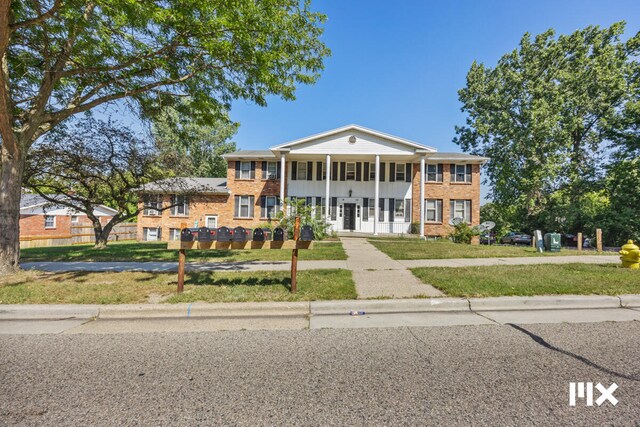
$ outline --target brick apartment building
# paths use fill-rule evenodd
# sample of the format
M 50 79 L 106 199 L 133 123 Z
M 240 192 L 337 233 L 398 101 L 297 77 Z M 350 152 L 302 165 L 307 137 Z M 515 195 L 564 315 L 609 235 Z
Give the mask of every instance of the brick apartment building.
M 225 155 L 228 165 L 226 178 L 186 178 L 179 191 L 190 196 L 173 194 L 166 181 L 148 185 L 141 193 L 140 203 L 146 207 L 138 216 L 138 240 L 166 240 L 178 238 L 181 224 L 215 227 L 224 225 L 229 227 L 242 226 L 249 228 L 268 221 L 283 207 L 281 201 L 290 198 L 302 199 L 336 231 L 378 234 L 395 234 L 408 233 L 412 222 L 420 223 L 424 236 L 446 236 L 451 230 L 450 219 L 458 216 L 471 225 L 479 225 L 480 191 L 480 167 L 488 158 L 458 153 L 442 153 L 431 147 L 356 125 L 350 125 L 262 150 L 243 150 Z

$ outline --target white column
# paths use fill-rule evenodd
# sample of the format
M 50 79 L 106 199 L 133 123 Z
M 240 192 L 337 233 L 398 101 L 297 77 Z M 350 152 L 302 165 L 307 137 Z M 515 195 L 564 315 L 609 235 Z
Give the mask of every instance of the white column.
M 420 197 L 419 205 L 420 207 L 420 235 L 423 239 L 425 235 L 424 229 L 425 225 L 425 165 L 425 158 L 423 155 L 420 159 L 420 193 L 419 191 Z
M 379 206 L 379 185 L 380 179 L 379 181 L 380 173 L 380 156 L 376 154 L 375 161 L 375 193 L 374 191 L 375 196 L 374 203 L 375 207 L 374 220 L 374 235 L 378 235 L 378 228 Z
M 286 165 L 285 160 L 285 154 L 281 152 L 281 157 L 280 161 L 281 165 L 280 186 L 280 197 L 281 209 L 284 213 L 285 209 L 285 184 L 287 177 L 285 166 Z
M 327 154 L 326 157 L 326 172 L 325 195 L 325 218 L 327 224 L 331 220 L 330 213 L 330 192 L 331 170 L 331 156 Z

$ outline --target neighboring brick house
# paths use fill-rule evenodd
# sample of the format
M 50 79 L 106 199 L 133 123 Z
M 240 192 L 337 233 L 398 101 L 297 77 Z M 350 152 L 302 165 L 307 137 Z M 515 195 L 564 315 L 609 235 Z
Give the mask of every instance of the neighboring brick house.
M 65 206 L 53 204 L 40 196 L 35 194 L 23 194 L 21 198 L 20 221 L 20 237 L 25 238 L 29 237 L 68 236 L 72 234 L 71 229 L 72 226 L 91 226 L 92 224 L 86 215 Z M 118 211 L 103 205 L 99 205 L 95 207 L 95 214 L 99 217 L 102 224 L 106 224 Z
M 243 150 L 222 156 L 228 161 L 227 178 L 189 178 L 194 184 L 207 185 L 203 191 L 192 192 L 192 196 L 177 200 L 175 195 L 145 190 L 147 202 L 171 205 L 171 200 L 185 203 L 179 208 L 173 207 L 158 214 L 147 208 L 138 217 L 138 238 L 142 240 L 177 239 L 180 225 L 239 226 L 252 227 L 269 220 L 282 206 L 280 201 L 289 198 L 304 199 L 335 231 L 387 234 L 408 233 L 412 222 L 422 224 L 423 236 L 445 236 L 452 230 L 449 222 L 452 217 L 459 217 L 473 225 L 479 224 L 480 191 L 480 167 L 488 158 L 458 153 L 442 153 L 431 147 L 355 125 L 344 127 L 276 146 L 268 150 Z

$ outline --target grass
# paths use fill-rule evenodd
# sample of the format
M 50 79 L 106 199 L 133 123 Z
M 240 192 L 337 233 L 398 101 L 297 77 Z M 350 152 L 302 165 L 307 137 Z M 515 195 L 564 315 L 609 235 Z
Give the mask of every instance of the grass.
M 77 245 L 53 247 L 29 248 L 21 250 L 21 262 L 42 261 L 150 261 L 178 261 L 178 250 L 166 250 L 167 244 L 160 242 L 112 242 L 104 249 L 99 250 L 93 249 L 93 245 Z M 187 251 L 187 261 L 286 261 L 291 259 L 291 250 L 206 250 L 198 251 Z M 299 260 L 346 260 L 346 255 L 340 242 L 316 242 L 312 250 L 299 250 Z
M 66 273 L 50 273 L 31 271 L 24 271 L 8 277 L 0 277 L 0 304 L 110 304 L 145 303 L 152 299 L 160 299 L 168 303 L 201 301 L 210 302 L 289 301 L 302 301 L 336 299 L 356 299 L 355 287 L 349 270 L 314 270 L 298 272 L 298 291 L 295 295 L 290 293 L 290 281 L 288 272 L 225 272 L 187 273 L 184 294 L 176 295 L 176 273 L 117 272 L 109 273 L 72 272 Z
M 412 269 L 413 273 L 424 282 L 432 285 L 441 290 L 449 296 L 466 297 L 523 296 L 568 294 L 579 295 L 615 295 L 640 293 L 640 271 L 623 268 L 614 264 L 560 264 L 552 265 L 531 265 L 449 268 L 422 268 Z
M 580 253 L 576 250 L 564 249 L 559 252 L 549 252 L 539 253 L 534 248 L 527 246 L 478 245 L 458 244 L 446 240 L 430 241 L 411 239 L 379 239 L 369 239 L 370 243 L 393 259 L 400 260 L 433 259 L 470 258 L 526 257 L 560 256 L 565 255 L 597 255 L 597 251 L 584 251 Z

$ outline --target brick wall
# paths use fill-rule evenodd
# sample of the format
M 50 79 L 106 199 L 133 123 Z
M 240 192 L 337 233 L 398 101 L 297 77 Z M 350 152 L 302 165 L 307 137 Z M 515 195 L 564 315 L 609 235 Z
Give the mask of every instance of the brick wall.
M 450 179 L 450 164 L 443 164 L 443 179 L 441 183 L 425 182 L 425 199 L 442 199 L 442 222 L 438 223 L 425 222 L 425 235 L 430 236 L 445 236 L 450 233 L 452 227 L 448 224 L 450 219 L 450 210 L 449 201 L 458 199 L 471 200 L 471 221 L 472 225 L 478 225 L 480 217 L 480 165 L 476 164 L 472 164 L 472 179 L 471 183 L 452 183 Z M 420 164 L 416 163 L 413 167 L 412 200 L 413 221 L 420 222 Z
M 235 161 L 228 161 L 227 178 L 227 186 L 232 193 L 223 195 L 203 195 L 191 197 L 189 201 L 189 216 L 171 216 L 171 209 L 166 209 L 158 216 L 146 216 L 142 211 L 138 216 L 137 240 L 143 240 L 143 230 L 146 226 L 150 228 L 161 227 L 161 240 L 165 241 L 169 240 L 171 228 L 180 228 L 182 223 L 186 223 L 188 227 L 193 227 L 196 220 L 200 226 L 205 224 L 206 215 L 218 215 L 218 226 L 227 226 L 231 227 L 242 226 L 249 229 L 267 221 L 260 218 L 261 208 L 260 196 L 279 196 L 280 188 L 280 180 L 262 180 L 262 161 L 256 160 L 255 179 L 235 179 Z M 235 195 L 254 196 L 254 218 L 234 218 Z M 171 195 L 166 195 L 163 199 L 164 206 L 169 206 Z
M 45 215 L 31 214 L 33 215 L 20 215 L 20 237 L 52 236 L 71 235 L 71 226 L 92 225 L 86 215 L 78 215 L 78 223 L 71 224 L 71 216 L 65 215 L 56 215 L 55 228 L 45 228 Z M 101 222 L 104 226 L 112 217 L 100 217 Z

